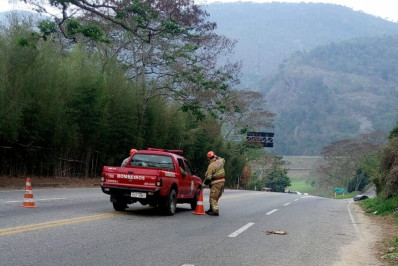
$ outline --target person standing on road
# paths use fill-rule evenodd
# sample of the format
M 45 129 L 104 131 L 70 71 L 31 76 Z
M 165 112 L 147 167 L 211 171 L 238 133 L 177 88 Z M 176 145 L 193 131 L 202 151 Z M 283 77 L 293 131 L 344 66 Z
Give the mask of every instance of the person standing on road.
M 137 151 L 136 149 L 131 149 L 130 152 L 130 156 L 124 159 L 121 165 L 121 167 L 126 167 L 129 159 L 131 157 L 136 153 L 134 152 L 138 152 Z
M 210 204 L 210 209 L 204 213 L 214 216 L 219 216 L 219 210 L 218 201 L 221 197 L 225 182 L 225 173 L 224 168 L 225 160 L 222 158 L 218 158 L 212 150 L 207 153 L 207 157 L 209 161 L 209 165 L 205 175 L 205 179 L 203 185 L 205 188 L 208 184 L 210 188 L 210 194 L 209 198 Z

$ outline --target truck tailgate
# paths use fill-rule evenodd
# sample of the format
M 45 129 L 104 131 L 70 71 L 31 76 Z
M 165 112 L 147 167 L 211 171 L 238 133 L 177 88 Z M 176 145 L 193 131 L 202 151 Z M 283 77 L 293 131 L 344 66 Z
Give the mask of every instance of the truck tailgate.
M 156 179 L 159 173 L 159 169 L 151 169 L 147 168 L 143 169 L 138 167 L 136 168 L 112 167 L 104 166 L 103 171 L 105 174 L 105 184 L 113 186 L 121 185 L 129 187 L 144 188 L 156 187 Z

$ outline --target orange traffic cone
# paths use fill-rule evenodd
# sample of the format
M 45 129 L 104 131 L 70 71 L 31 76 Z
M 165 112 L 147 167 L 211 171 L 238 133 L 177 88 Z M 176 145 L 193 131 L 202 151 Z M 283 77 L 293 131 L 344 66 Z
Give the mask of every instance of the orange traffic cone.
M 24 198 L 23 205 L 19 207 L 33 208 L 37 207 L 34 202 L 34 197 L 32 192 L 32 188 L 30 178 L 27 178 L 26 182 L 26 186 Z
M 203 191 L 201 188 L 200 192 L 196 207 L 195 212 L 193 212 L 193 214 L 198 215 L 206 215 L 204 211 L 203 200 L 203 196 L 202 191 Z

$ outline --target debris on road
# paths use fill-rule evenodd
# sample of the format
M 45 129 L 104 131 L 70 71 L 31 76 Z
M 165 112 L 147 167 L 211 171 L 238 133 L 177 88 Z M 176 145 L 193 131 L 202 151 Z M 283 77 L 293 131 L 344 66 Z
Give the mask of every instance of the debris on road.
M 285 235 L 287 234 L 287 232 L 282 230 L 278 230 L 276 231 L 266 231 L 267 236 L 268 235 L 272 234 Z

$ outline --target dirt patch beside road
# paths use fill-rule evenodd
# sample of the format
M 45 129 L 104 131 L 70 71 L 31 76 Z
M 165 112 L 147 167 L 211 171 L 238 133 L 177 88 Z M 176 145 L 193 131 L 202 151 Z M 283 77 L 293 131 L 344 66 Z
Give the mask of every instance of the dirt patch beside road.
M 29 177 L 32 185 L 32 189 L 39 188 L 75 188 L 96 187 L 100 188 L 100 178 L 80 178 L 74 177 L 76 178 L 70 177 L 39 177 L 24 176 L 20 177 L 0 176 L 0 190 L 4 190 L 19 189 L 24 190 L 26 185 L 26 179 Z
M 383 216 L 377 216 L 370 214 L 366 214 L 364 210 L 358 205 L 355 203 L 351 205 L 352 209 L 356 214 L 355 223 L 356 221 L 359 231 L 360 231 L 358 240 L 351 243 L 343 243 L 340 253 L 340 260 L 335 262 L 333 266 L 360 266 L 367 265 L 371 266 L 376 265 L 397 265 L 398 261 L 385 260 L 381 258 L 387 251 L 390 247 L 389 242 L 398 236 L 398 227 L 392 215 L 381 217 Z

